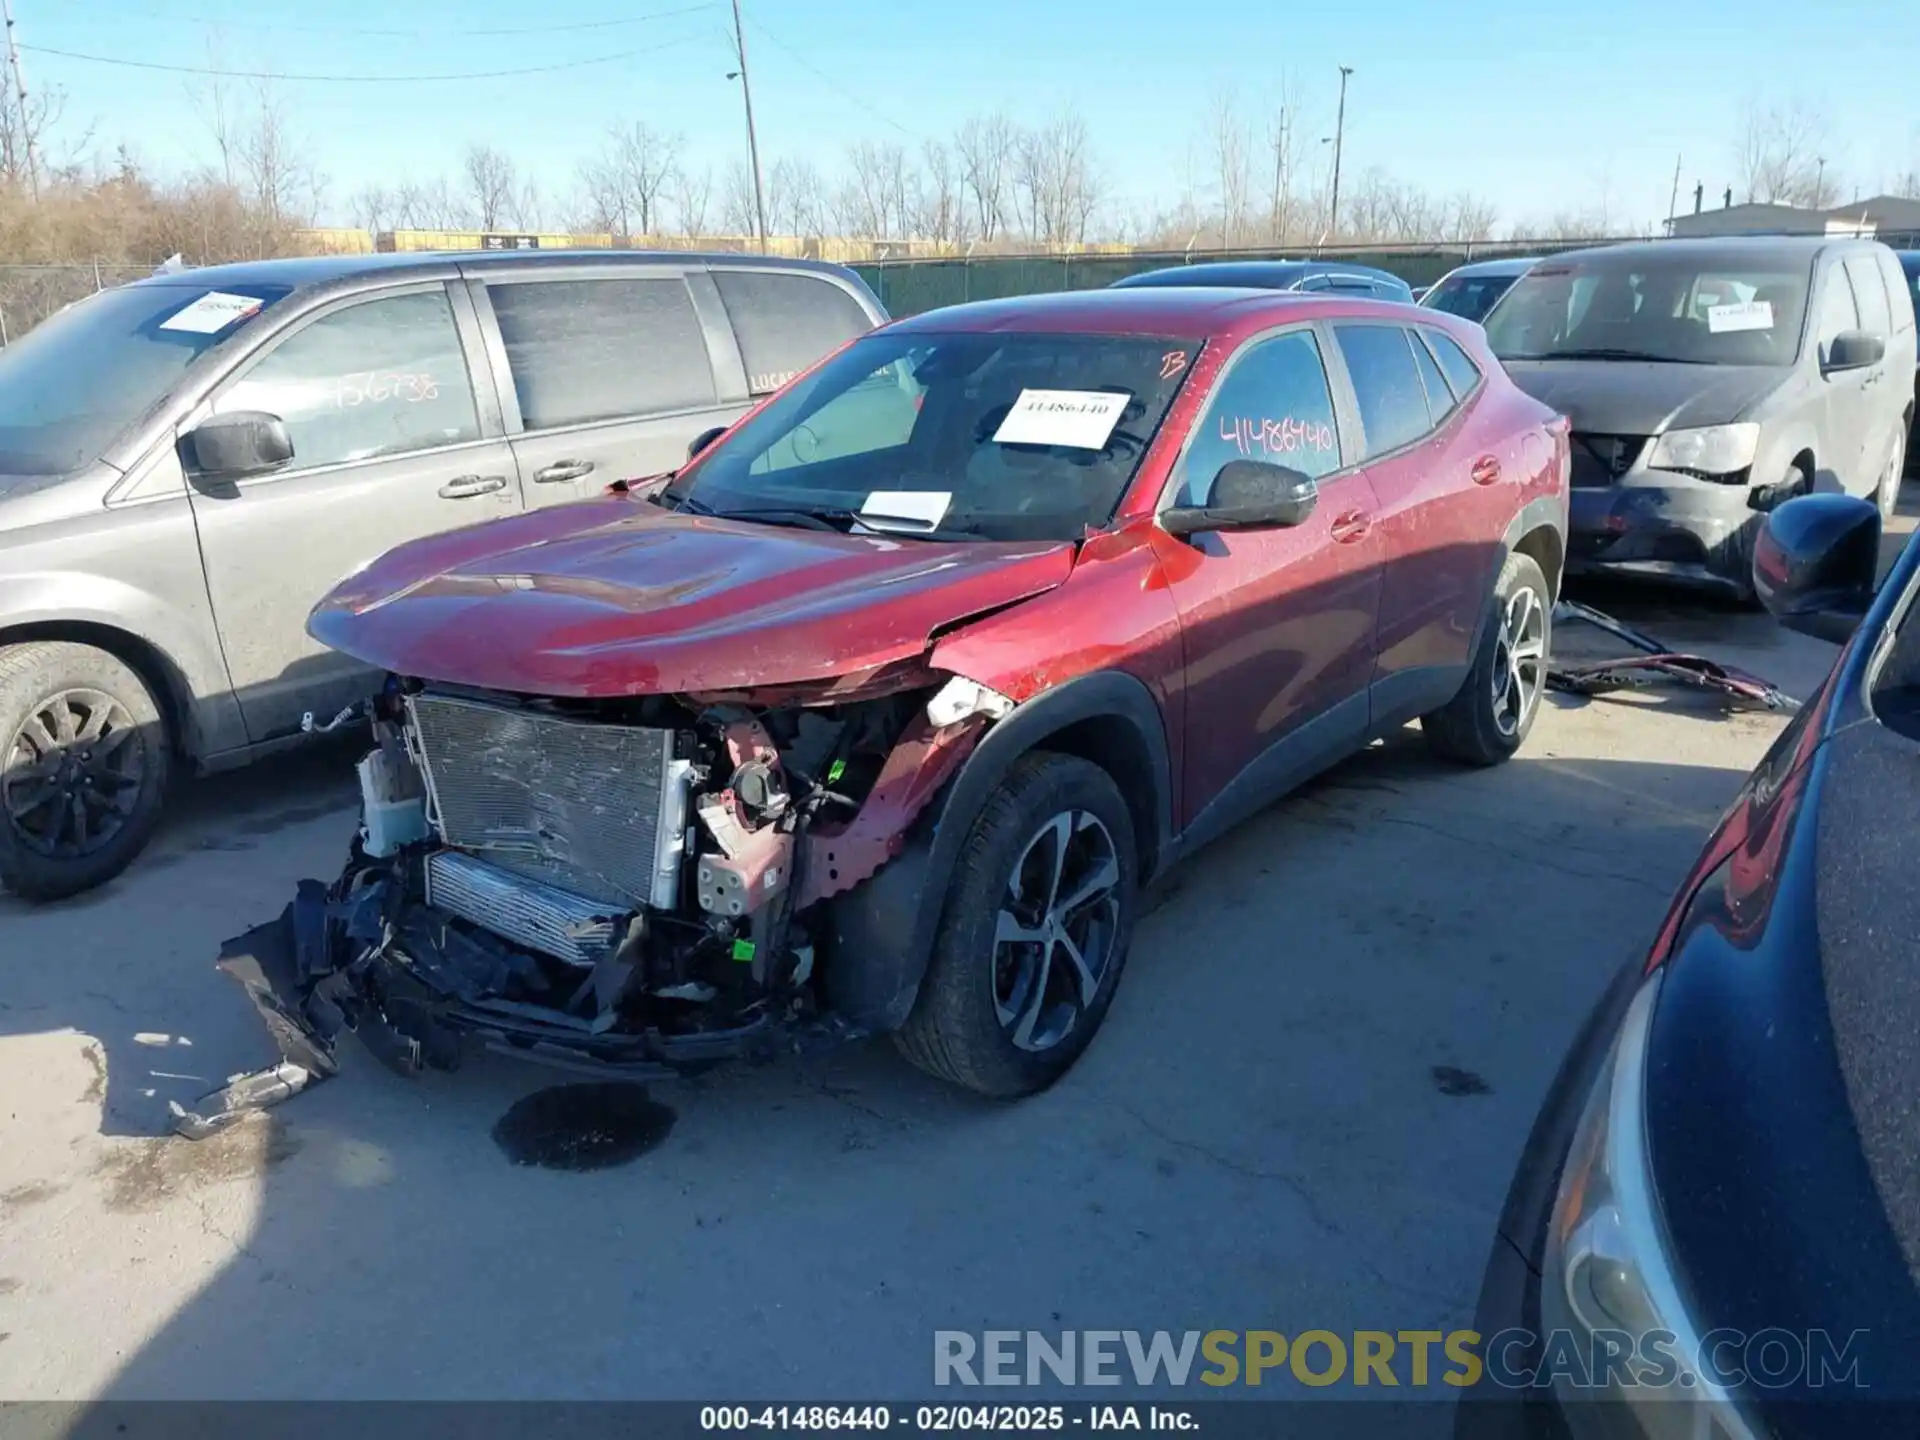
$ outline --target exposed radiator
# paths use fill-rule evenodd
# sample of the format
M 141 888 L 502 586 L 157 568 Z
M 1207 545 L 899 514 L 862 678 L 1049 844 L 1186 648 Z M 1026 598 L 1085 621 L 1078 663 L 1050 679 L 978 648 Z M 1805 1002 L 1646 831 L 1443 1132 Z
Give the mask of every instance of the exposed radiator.
M 590 965 L 615 942 L 624 918 L 615 907 L 582 898 L 501 870 L 457 851 L 443 849 L 428 856 L 425 869 L 427 903 L 535 951 L 575 964 Z
M 677 898 L 686 824 L 691 765 L 673 758 L 673 734 L 670 730 L 575 721 L 502 705 L 424 693 L 409 697 L 415 743 L 427 784 L 432 817 L 446 845 L 482 853 L 500 866 L 568 892 L 629 910 L 642 904 L 671 909 Z

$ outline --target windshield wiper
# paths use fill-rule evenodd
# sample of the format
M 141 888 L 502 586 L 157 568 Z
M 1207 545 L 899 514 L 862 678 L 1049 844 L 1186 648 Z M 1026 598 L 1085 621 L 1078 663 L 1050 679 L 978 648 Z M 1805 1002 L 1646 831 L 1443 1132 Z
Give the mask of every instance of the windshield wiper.
M 955 528 L 929 527 L 920 518 L 838 508 L 758 507 L 722 511 L 688 497 L 680 507 L 681 511 L 711 517 L 845 534 L 857 525 L 877 534 L 943 541 L 980 539 L 976 531 Z
M 1698 365 L 1715 363 L 1713 361 L 1653 353 L 1617 347 L 1589 347 L 1560 350 L 1514 358 L 1551 360 L 1558 359 L 1598 359 Z

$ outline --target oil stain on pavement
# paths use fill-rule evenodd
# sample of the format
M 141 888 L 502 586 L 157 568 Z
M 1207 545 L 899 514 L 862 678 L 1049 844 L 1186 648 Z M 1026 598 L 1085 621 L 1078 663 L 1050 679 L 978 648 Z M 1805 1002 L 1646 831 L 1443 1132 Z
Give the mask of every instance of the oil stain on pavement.
M 517 1101 L 493 1127 L 492 1138 L 513 1164 L 567 1171 L 587 1171 L 611 1168 L 632 1161 L 667 1139 L 676 1119 L 675 1111 L 652 1100 L 644 1086 L 626 1083 L 589 1083 L 557 1086 L 535 1092 Z

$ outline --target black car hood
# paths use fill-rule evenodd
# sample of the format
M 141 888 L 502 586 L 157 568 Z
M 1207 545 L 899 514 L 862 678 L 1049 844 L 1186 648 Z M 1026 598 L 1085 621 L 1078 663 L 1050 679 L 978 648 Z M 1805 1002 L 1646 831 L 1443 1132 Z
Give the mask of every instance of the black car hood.
M 1835 730 L 1805 763 L 1804 788 L 1781 846 L 1742 875 L 1725 866 L 1692 901 L 1703 922 L 1686 933 L 1665 979 L 1650 1038 L 1646 1119 L 1651 1162 L 1675 1264 L 1700 1329 L 1826 1331 L 1836 1351 L 1849 1343 L 1870 1397 L 1920 1400 L 1920 1169 L 1920 888 L 1914 881 L 1920 862 L 1920 747 L 1869 719 Z M 1858 1416 L 1826 1422 L 1797 1410 L 1780 1433 L 1859 1435 Z M 1790 1386 L 1765 1393 L 1762 1405 L 1843 1397 Z
M 1720 366 L 1603 360 L 1504 361 L 1503 366 L 1517 385 L 1532 397 L 1569 418 L 1575 431 L 1619 435 L 1651 435 L 1668 429 L 1731 423 L 1784 381 L 1791 372 L 1777 367 Z

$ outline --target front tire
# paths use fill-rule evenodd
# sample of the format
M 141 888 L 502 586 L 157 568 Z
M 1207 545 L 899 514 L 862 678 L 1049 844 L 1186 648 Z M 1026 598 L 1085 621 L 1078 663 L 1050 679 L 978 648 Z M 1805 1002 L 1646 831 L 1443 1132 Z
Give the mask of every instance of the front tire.
M 155 696 L 140 675 L 117 657 L 94 647 L 69 642 L 30 642 L 0 649 L 0 885 L 26 900 L 55 900 L 90 890 L 119 874 L 144 848 L 159 823 L 169 777 L 172 742 Z
M 1907 425 L 1903 423 L 1895 437 L 1891 455 L 1876 487 L 1875 499 L 1884 526 L 1895 518 L 1906 468 L 1907 450 Z
M 1544 574 L 1532 557 L 1516 552 L 1507 557 L 1497 581 L 1480 647 L 1465 683 L 1449 704 L 1423 717 L 1420 724 L 1430 746 L 1444 757 L 1486 767 L 1509 759 L 1524 742 L 1536 716 L 1545 682 L 1551 638 L 1552 600 Z
M 1106 1015 L 1122 970 L 1136 915 L 1137 855 L 1130 811 L 1110 775 L 1079 757 L 1037 751 L 1020 759 L 987 800 L 960 850 L 947 885 L 939 934 L 913 1010 L 894 1040 L 907 1059 L 930 1074 L 990 1097 L 1013 1098 L 1040 1091 L 1059 1079 L 1083 1052 Z

